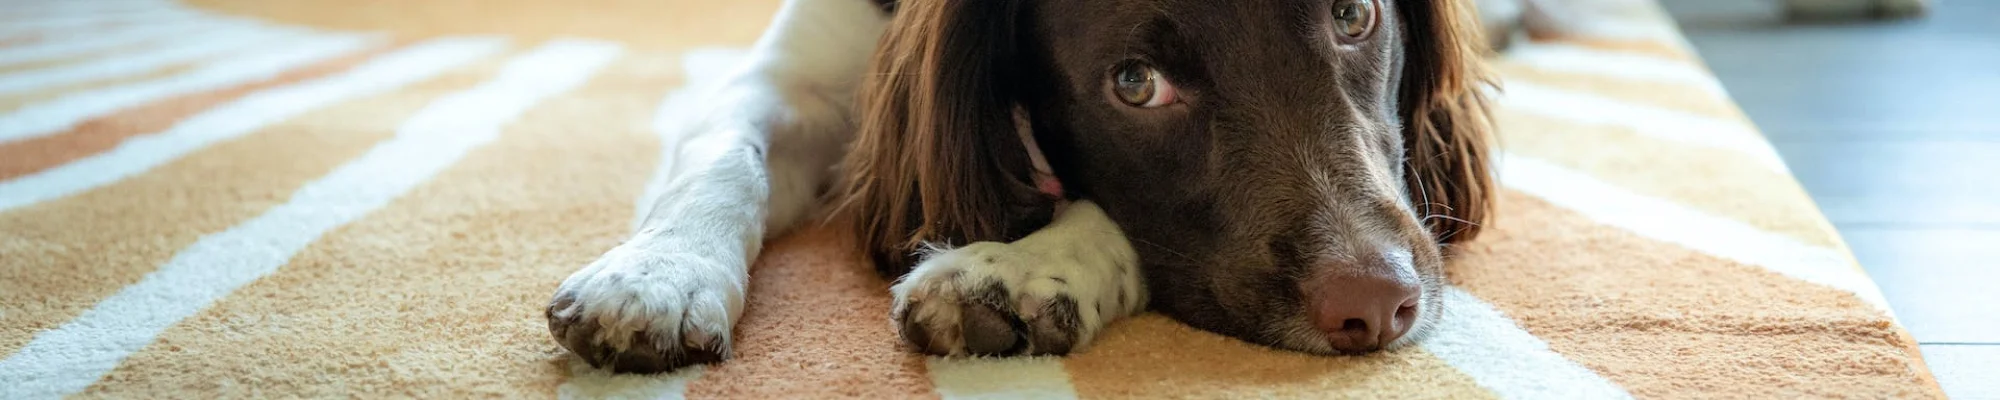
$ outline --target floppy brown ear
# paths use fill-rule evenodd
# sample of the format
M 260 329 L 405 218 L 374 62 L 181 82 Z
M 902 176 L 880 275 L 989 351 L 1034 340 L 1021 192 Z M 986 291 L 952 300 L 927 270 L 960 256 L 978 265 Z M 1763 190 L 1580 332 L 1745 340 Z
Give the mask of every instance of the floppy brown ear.
M 1037 190 L 1032 179 L 1032 164 L 1015 130 L 1012 114 L 1014 70 L 1018 0 L 902 1 L 880 45 L 858 98 L 859 131 L 843 164 L 844 176 L 834 194 L 835 213 L 886 276 L 899 276 L 913 266 L 914 254 L 927 244 L 960 245 L 976 241 L 1012 241 L 1048 224 L 1055 200 Z
M 1407 164 L 1406 180 L 1411 198 L 1431 234 L 1441 243 L 1455 243 L 1473 239 L 1490 219 L 1495 188 L 1490 162 L 1493 126 L 1482 89 L 1493 82 L 1479 57 L 1484 41 L 1479 35 L 1476 18 L 1464 0 L 1430 0 L 1405 3 L 1403 21 L 1409 21 L 1401 101 Z

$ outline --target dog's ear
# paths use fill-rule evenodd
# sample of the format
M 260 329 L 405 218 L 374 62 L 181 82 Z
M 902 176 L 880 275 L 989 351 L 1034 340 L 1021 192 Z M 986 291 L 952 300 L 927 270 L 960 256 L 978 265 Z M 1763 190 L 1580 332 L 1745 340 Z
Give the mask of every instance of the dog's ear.
M 1407 161 L 1406 186 L 1428 229 L 1441 244 L 1471 240 L 1490 218 L 1495 187 L 1490 163 L 1493 126 L 1483 89 L 1494 82 L 1480 59 L 1485 41 L 1480 36 L 1476 16 L 1467 7 L 1468 0 L 1428 0 L 1402 3 L 1401 13 L 1408 30 L 1399 112 L 1405 122 L 1404 138 Z
M 843 164 L 844 174 L 834 196 L 835 216 L 852 229 L 859 246 L 871 255 L 883 275 L 897 276 L 911 268 L 916 254 L 926 244 L 961 245 L 976 241 L 1012 241 L 1048 224 L 1056 199 L 1038 192 L 1033 181 L 1033 166 L 1013 121 L 1017 67 L 1017 15 L 1021 12 L 1018 0 L 902 1 L 882 41 L 858 96 L 858 135 Z

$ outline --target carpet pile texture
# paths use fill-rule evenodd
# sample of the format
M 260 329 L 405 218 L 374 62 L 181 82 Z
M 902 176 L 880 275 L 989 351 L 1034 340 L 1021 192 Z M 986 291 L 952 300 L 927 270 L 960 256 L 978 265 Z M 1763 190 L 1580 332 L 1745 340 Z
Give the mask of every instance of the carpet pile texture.
M 904 351 L 891 328 L 887 284 L 826 229 L 808 229 L 772 241 L 753 269 L 748 311 L 738 328 L 734 361 L 661 375 L 616 377 L 589 368 L 550 338 L 542 312 L 558 282 L 626 236 L 670 139 L 655 129 L 678 87 L 715 76 L 740 57 L 777 8 L 777 0 L 533 1 L 135 0 L 0 1 L 0 306 L 0 398 L 549 397 L 574 398 L 972 398 L 989 395 L 1071 398 L 1361 397 L 1366 398 L 1942 398 L 1915 345 L 1813 203 L 1655 5 L 1645 1 L 1601 0 L 1599 22 L 1573 36 L 1520 43 L 1492 64 L 1506 78 L 1495 103 L 1502 130 L 1498 219 L 1449 261 L 1451 308 L 1439 334 L 1413 348 L 1367 356 L 1323 357 L 1269 350 L 1147 315 L 1116 323 L 1086 352 L 1065 358 L 982 360 L 928 358 Z

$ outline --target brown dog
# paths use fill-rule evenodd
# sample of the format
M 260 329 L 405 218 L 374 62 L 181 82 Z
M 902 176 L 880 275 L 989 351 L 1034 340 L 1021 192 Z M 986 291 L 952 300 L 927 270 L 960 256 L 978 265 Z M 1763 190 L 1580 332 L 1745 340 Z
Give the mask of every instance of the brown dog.
M 1443 312 L 1443 244 L 1472 238 L 1488 214 L 1492 185 L 1487 165 L 1489 134 L 1478 56 L 1483 45 L 1467 0 L 921 0 L 878 6 L 859 0 L 790 0 L 738 76 L 711 89 L 709 108 L 688 121 L 681 172 L 638 235 L 564 282 L 549 311 L 553 334 L 588 361 L 625 370 L 656 370 L 727 357 L 729 330 L 740 316 L 747 267 L 761 241 L 808 216 L 820 185 L 834 183 L 832 206 L 887 277 L 897 277 L 895 314 L 905 338 L 920 351 L 945 355 L 1061 354 L 1082 349 L 1107 322 L 1151 308 L 1203 329 L 1273 346 L 1317 353 L 1355 353 L 1411 343 Z M 1036 180 L 1039 157 L 1063 189 Z

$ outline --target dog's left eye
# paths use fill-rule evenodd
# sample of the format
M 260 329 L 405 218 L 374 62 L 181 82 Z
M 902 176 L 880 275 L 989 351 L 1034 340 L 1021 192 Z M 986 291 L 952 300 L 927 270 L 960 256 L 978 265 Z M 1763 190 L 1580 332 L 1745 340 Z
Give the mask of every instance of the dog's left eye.
M 1159 107 L 1175 103 L 1177 96 L 1176 90 L 1158 70 L 1143 62 L 1135 61 L 1127 61 L 1115 68 L 1112 74 L 1112 90 L 1119 99 L 1128 105 L 1145 108 Z
M 1356 40 L 1364 38 L 1371 32 L 1374 26 L 1376 17 L 1376 5 L 1374 0 L 1337 0 L 1333 7 L 1334 26 L 1336 33 L 1346 40 Z

